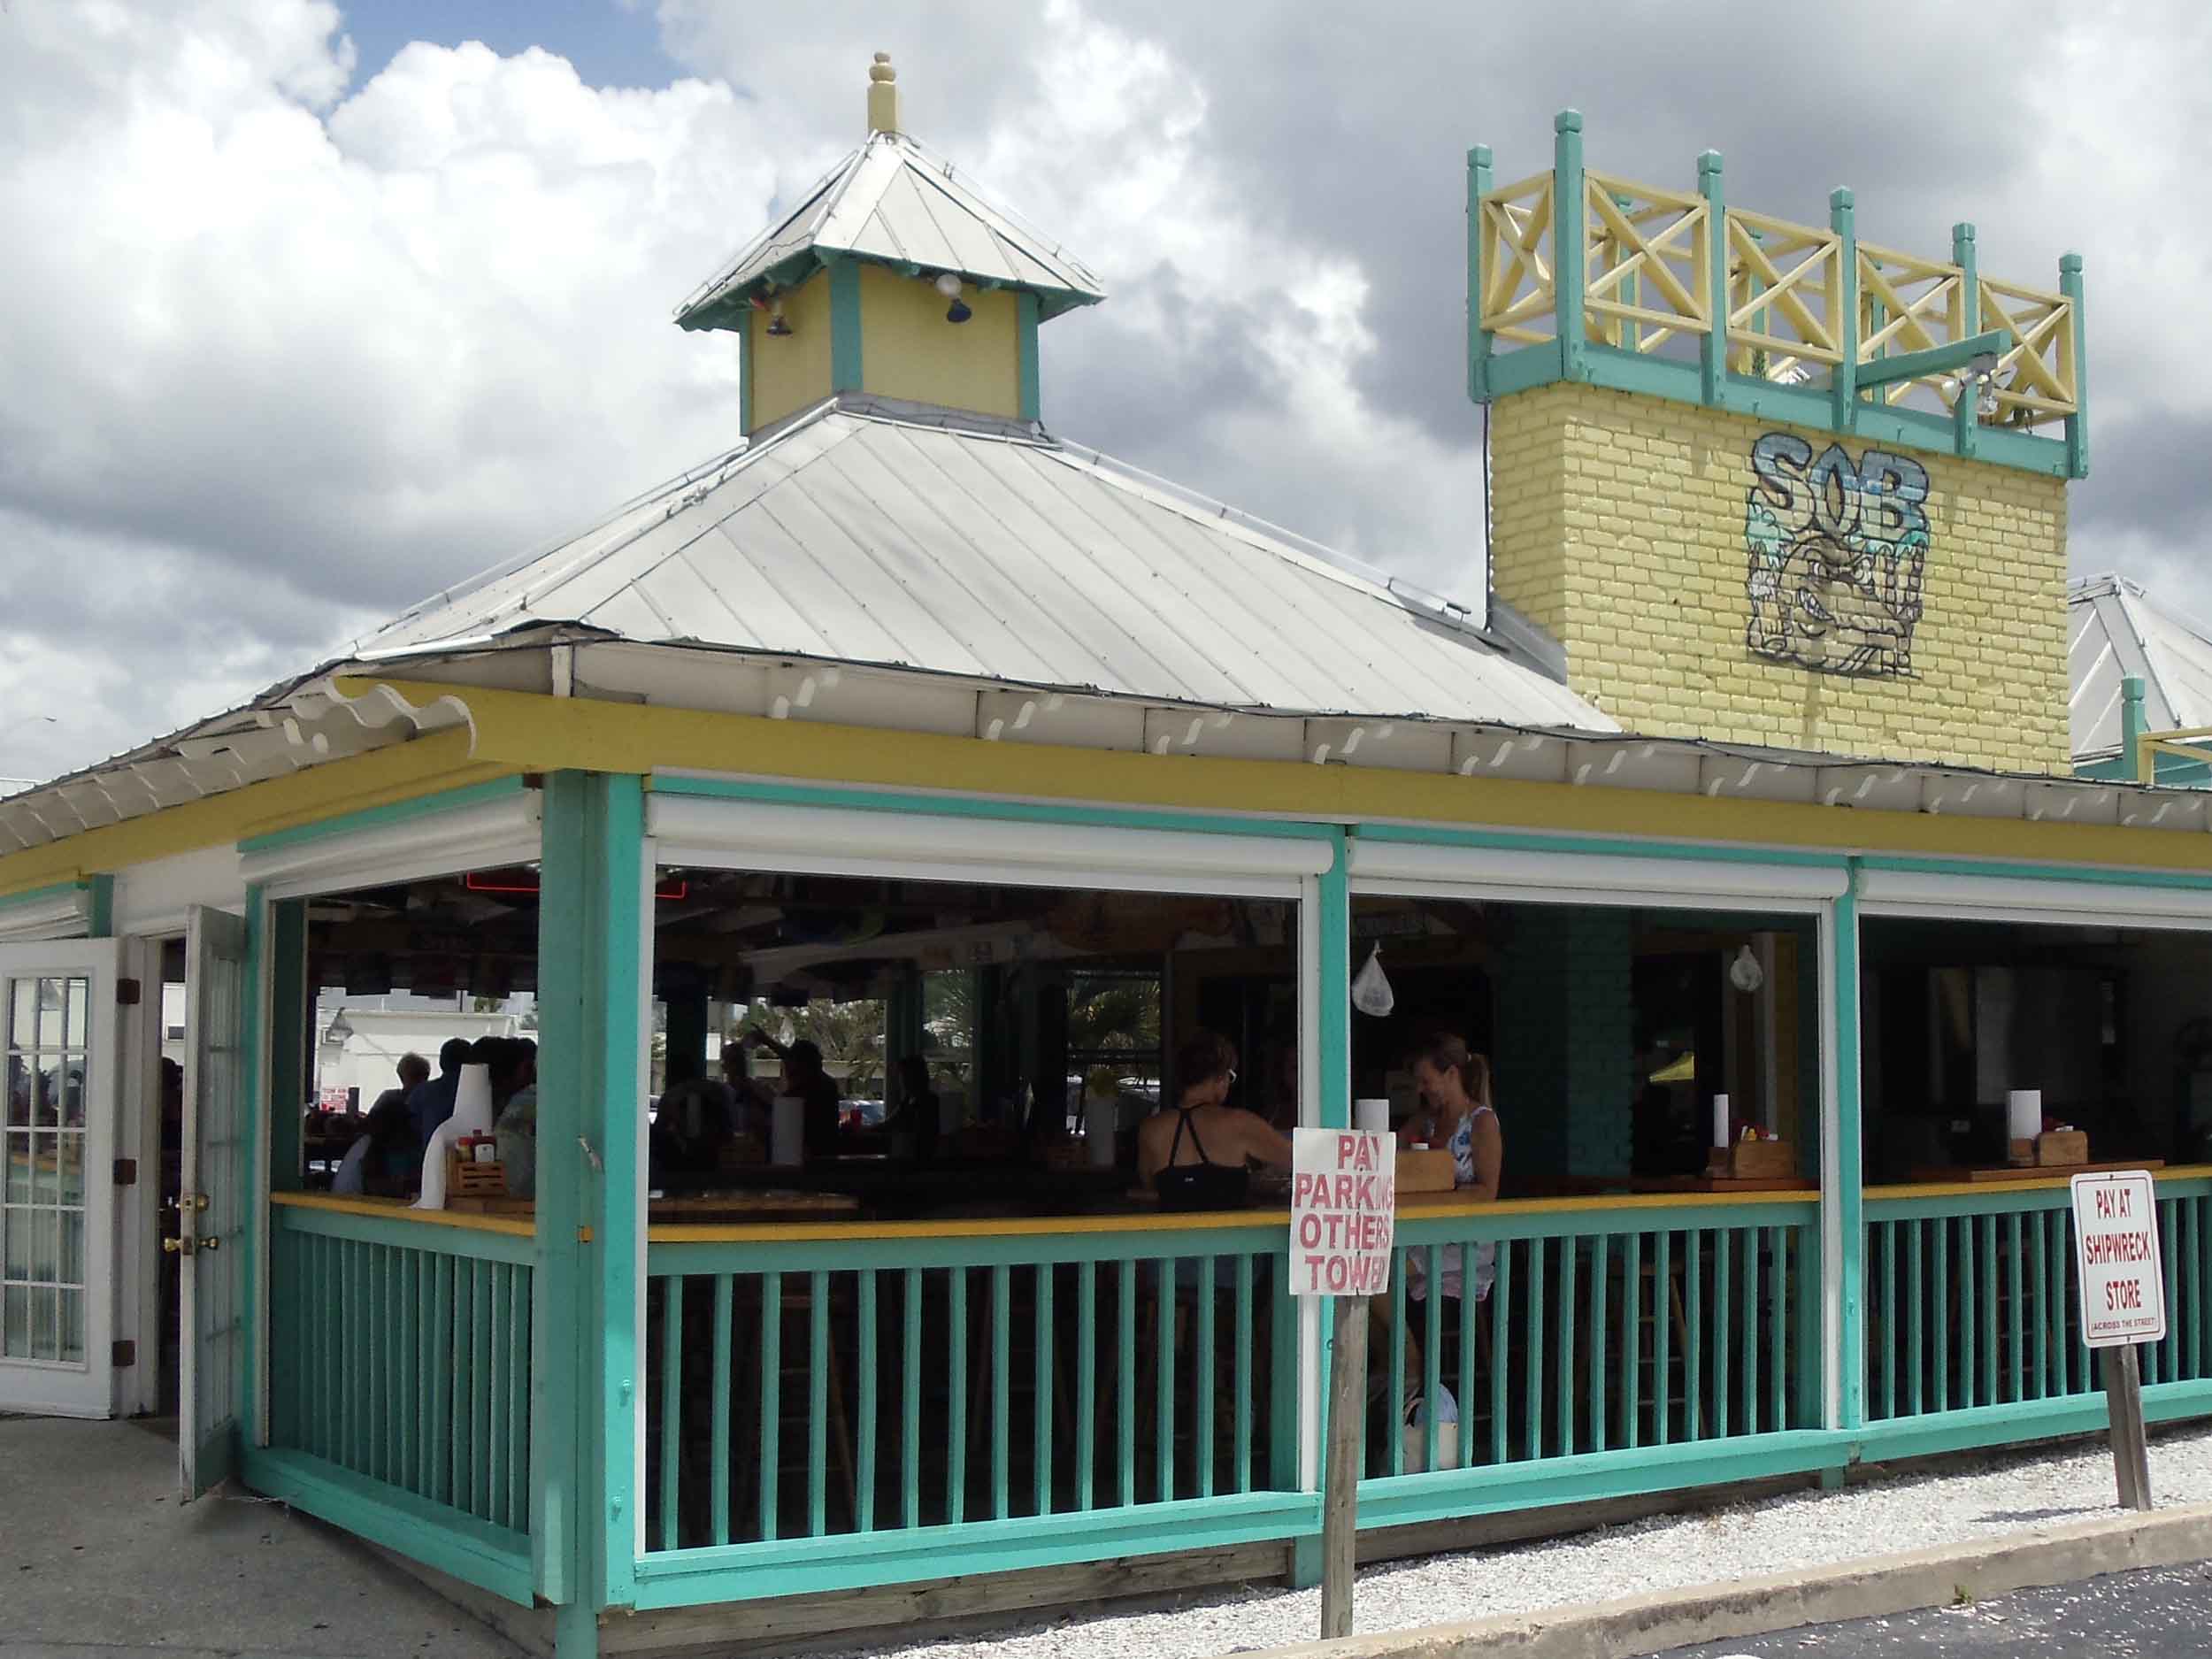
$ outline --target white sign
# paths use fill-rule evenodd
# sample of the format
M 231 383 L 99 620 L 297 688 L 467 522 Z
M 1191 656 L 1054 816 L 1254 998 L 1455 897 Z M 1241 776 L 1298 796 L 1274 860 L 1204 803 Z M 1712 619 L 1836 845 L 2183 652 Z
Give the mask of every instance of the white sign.
M 2090 1348 L 2101 1348 L 2163 1340 L 2168 1331 L 2154 1180 L 2147 1171 L 2074 1175 L 2070 1182 L 2082 1311 L 2082 1339 Z
M 1294 1131 L 1290 1248 L 1292 1293 L 1300 1296 L 1379 1294 L 1387 1291 L 1394 1228 L 1394 1139 L 1390 1134 L 1301 1127 Z

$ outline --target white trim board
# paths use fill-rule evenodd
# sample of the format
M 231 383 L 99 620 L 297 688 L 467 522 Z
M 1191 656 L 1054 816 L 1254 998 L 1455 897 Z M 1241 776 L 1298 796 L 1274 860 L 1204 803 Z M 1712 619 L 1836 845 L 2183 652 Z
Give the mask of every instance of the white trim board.
M 1026 823 L 848 809 L 793 806 L 685 795 L 657 795 L 648 798 L 647 827 L 663 864 L 956 881 L 1297 899 L 1304 879 L 1325 872 L 1333 863 L 1333 847 L 1322 839 Z
M 1870 869 L 1861 874 L 1862 916 L 2212 932 L 2212 890 L 2027 878 L 1957 875 Z
M 1846 874 L 1840 867 L 1758 864 L 1691 858 L 1650 858 L 1620 855 L 1509 850 L 1353 838 L 1349 868 L 1356 890 L 1414 896 L 1477 896 L 1505 901 L 1582 903 L 1624 902 L 1650 908 L 1712 909 L 1717 904 L 1815 913 L 1845 892 Z
M 244 855 L 239 859 L 242 882 L 262 885 L 269 899 L 284 900 L 534 861 L 541 856 L 541 798 L 536 791 L 526 791 L 497 800 L 414 818 L 402 822 L 327 836 Z

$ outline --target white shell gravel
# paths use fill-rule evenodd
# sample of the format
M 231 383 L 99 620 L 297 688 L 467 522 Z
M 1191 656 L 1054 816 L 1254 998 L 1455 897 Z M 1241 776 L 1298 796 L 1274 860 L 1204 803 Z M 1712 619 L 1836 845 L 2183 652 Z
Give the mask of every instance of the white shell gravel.
M 1617 1525 L 1555 1540 L 1379 1564 L 1360 1571 L 1356 1593 L 1356 1631 L 1379 1632 L 1721 1582 L 1920 1548 L 2023 1535 L 2117 1512 L 2111 1457 L 2101 1438 L 1946 1465 L 1942 1471 L 1872 1476 L 1836 1494 L 1806 1491 L 1758 1502 Z M 839 1648 L 840 1655 L 926 1655 L 936 1659 L 1196 1659 L 1313 1640 L 1318 1631 L 1318 1592 L 1260 1586 L 1195 1594 L 1136 1610 L 1005 1624 L 954 1639 Z M 2212 1501 L 2212 1426 L 2159 1433 L 2151 1443 L 2152 1490 L 2161 1507 Z

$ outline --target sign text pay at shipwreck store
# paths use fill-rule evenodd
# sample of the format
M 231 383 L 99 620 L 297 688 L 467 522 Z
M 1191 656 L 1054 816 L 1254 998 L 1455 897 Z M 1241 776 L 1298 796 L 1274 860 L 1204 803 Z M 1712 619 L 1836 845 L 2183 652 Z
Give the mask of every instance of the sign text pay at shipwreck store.
M 2163 1340 L 2168 1332 L 2154 1186 L 2148 1172 L 2074 1175 L 2070 1182 L 2081 1295 L 2082 1339 L 2092 1348 Z
M 1294 1132 L 1290 1248 L 1290 1286 L 1294 1295 L 1371 1296 L 1386 1292 L 1394 1232 L 1395 1141 L 1387 1134 L 1301 1127 Z

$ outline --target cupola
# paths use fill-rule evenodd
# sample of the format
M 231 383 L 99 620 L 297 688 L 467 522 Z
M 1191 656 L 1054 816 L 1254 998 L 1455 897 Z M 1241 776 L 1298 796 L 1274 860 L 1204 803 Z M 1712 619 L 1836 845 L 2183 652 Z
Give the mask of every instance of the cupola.
M 836 393 L 859 393 L 1016 419 L 1040 419 L 1036 331 L 1043 321 L 1105 297 L 1096 277 L 1054 242 L 984 199 L 951 167 L 901 129 L 900 89 L 887 53 L 877 53 L 868 73 L 868 136 L 781 219 L 764 230 L 676 310 L 681 327 L 736 333 L 741 352 L 741 428 L 749 435 Z

